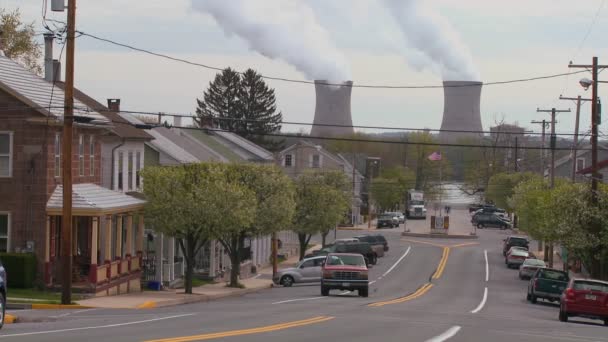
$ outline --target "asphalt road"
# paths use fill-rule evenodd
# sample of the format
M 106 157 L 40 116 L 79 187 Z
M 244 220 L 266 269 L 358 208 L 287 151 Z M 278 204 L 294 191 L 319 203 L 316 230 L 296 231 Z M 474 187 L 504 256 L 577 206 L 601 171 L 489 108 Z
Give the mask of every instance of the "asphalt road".
M 362 298 L 353 293 L 334 291 L 330 297 L 321 297 L 319 285 L 298 286 L 270 289 L 240 297 L 211 302 L 147 310 L 117 310 L 103 309 L 20 313 L 31 318 L 39 318 L 42 322 L 6 325 L 0 333 L 0 341 L 154 341 L 159 339 L 169 342 L 220 339 L 228 341 L 446 341 L 608 341 L 608 327 L 604 327 L 601 321 L 578 320 L 568 323 L 559 323 L 557 305 L 542 303 L 535 305 L 525 302 L 526 282 L 518 279 L 516 270 L 506 268 L 501 252 L 501 241 L 510 231 L 480 230 L 478 240 L 404 239 L 398 229 L 380 231 L 389 239 L 390 251 L 370 271 L 370 297 Z M 338 237 L 352 236 L 357 232 L 339 231 Z

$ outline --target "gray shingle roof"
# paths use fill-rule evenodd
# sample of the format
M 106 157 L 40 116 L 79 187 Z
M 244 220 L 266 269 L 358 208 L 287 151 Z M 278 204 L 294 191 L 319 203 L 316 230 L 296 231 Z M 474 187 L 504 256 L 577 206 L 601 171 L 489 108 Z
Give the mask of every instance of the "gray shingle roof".
M 123 209 L 127 209 L 142 205 L 146 202 L 134 197 L 93 184 L 88 183 L 82 184 L 73 184 L 73 208 L 75 215 L 79 212 L 98 212 L 103 213 Z M 63 189 L 62 185 L 58 185 L 51 196 L 47 203 L 47 211 L 61 210 L 63 206 Z
M 19 64 L 5 56 L 0 56 L 0 88 L 19 99 L 21 101 L 34 108 L 41 113 L 45 115 L 51 115 L 61 119 L 64 114 L 64 91 L 58 87 L 29 71 Z M 75 99 L 74 104 L 74 115 L 91 117 L 95 120 L 106 123 L 109 122 L 105 117 L 89 108 L 81 102 Z

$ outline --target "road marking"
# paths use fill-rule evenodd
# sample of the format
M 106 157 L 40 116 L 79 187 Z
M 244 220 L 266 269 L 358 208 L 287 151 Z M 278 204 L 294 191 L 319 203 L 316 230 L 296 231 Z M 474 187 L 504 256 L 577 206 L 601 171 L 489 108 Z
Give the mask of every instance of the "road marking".
M 260 274 L 257 275 L 252 278 L 255 279 L 256 279 L 262 276 L 261 272 Z
M 445 245 L 443 245 L 435 243 L 425 241 L 409 239 L 403 239 L 403 238 L 399 240 L 408 242 L 417 243 L 431 245 L 437 247 L 445 247 Z
M 303 298 L 287 300 L 280 301 L 271 303 L 272 304 L 280 304 L 299 301 L 304 301 L 321 299 L 328 298 L 326 297 L 312 297 L 310 298 Z
M 334 319 L 334 317 L 328 316 L 320 316 L 304 320 L 296 321 L 255 328 L 246 329 L 204 334 L 198 335 L 152 340 L 144 341 L 147 342 L 184 342 L 205 340 L 222 338 L 246 335 L 263 333 L 287 329 L 302 326 L 320 323 Z
M 443 250 L 442 257 L 440 261 L 439 265 L 436 270 L 432 277 L 434 279 L 439 279 L 441 276 L 445 268 L 449 256 L 450 248 L 448 247 L 444 247 Z
M 196 313 L 190 313 L 186 314 L 183 314 L 171 316 L 157 318 L 145 320 L 130 322 L 113 324 L 100 326 L 95 326 L 72 328 L 53 330 L 22 333 L 0 335 L 0 338 L 20 336 L 39 335 L 44 334 L 61 333 L 66 332 L 86 330 L 101 329 L 117 327 L 133 325 L 141 324 L 183 317 L 196 315 Z
M 473 314 L 475 314 L 482 310 L 486 302 L 488 294 L 488 289 L 489 288 L 485 287 L 483 296 L 482 300 L 479 305 L 475 309 L 470 312 Z
M 410 245 L 408 248 L 402 256 L 390 267 L 387 271 L 382 274 L 382 277 L 378 278 L 380 279 L 388 274 L 409 254 L 411 247 Z
M 484 250 L 485 264 L 485 271 L 486 273 L 485 277 L 485 281 L 488 282 L 489 280 L 489 267 L 487 251 L 488 250 Z
M 449 246 L 452 248 L 463 247 L 469 246 L 478 245 L 480 244 L 477 242 L 472 242 L 468 243 L 465 243 L 453 245 Z
M 391 300 L 372 303 L 371 303 L 366 306 L 373 307 L 379 307 L 392 304 L 396 304 L 401 303 L 412 300 L 419 297 L 423 295 L 433 287 L 433 284 L 429 283 L 427 283 L 418 289 L 413 293 L 409 295 Z
M 367 284 L 371 285 L 377 282 L 377 280 L 372 280 L 374 281 L 371 281 Z
M 426 342 L 442 342 L 447 340 L 453 337 L 461 330 L 461 326 L 454 326 L 449 329 L 443 333 L 437 336 L 430 339 L 426 340 Z

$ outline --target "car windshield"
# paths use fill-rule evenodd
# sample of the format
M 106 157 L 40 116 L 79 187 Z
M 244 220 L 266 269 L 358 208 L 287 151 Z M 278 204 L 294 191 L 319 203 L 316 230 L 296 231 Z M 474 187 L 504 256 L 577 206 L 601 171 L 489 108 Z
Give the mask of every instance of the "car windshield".
M 381 217 L 379 218 L 386 219 L 391 219 L 395 216 L 388 214 L 383 214 L 379 216 Z
M 544 267 L 545 265 L 544 261 L 537 259 L 527 259 L 524 261 L 524 265 L 529 266 L 535 266 Z
M 365 266 L 365 261 L 363 257 L 359 255 L 330 255 L 327 261 L 327 265 L 336 266 L 348 265 L 349 266 Z
M 527 239 L 521 238 L 510 238 L 509 240 L 509 244 L 517 246 L 527 246 L 528 244 L 528 243 Z
M 555 270 L 545 270 L 539 273 L 539 277 L 541 278 L 559 281 L 568 281 L 568 276 L 563 272 Z
M 424 201 L 414 200 L 413 200 L 409 202 L 411 203 L 409 204 L 414 205 L 424 205 Z
M 599 282 L 584 280 L 586 281 L 574 281 L 573 286 L 574 289 L 577 290 L 600 291 L 601 292 L 608 293 L 608 284 Z

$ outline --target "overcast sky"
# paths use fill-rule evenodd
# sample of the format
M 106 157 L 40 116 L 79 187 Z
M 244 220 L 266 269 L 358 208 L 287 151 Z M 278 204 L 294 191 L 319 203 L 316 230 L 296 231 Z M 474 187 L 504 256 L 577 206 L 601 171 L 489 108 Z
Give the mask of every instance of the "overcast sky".
M 569 72 L 568 61 L 589 64 L 593 55 L 600 57 L 600 63 L 608 64 L 608 48 L 605 34 L 608 30 L 608 3 L 603 9 L 583 45 L 579 49 L 603 0 L 583 0 L 576 2 L 565 0 L 424 0 L 427 10 L 447 28 L 446 39 L 455 39 L 470 57 L 483 82 L 509 80 Z M 190 0 L 119 0 L 87 1 L 79 0 L 76 24 L 79 30 L 142 48 L 209 65 L 243 70 L 250 67 L 265 75 L 308 80 L 307 75 L 281 59 L 270 59 L 250 49 L 248 42 L 222 28 L 210 15 L 194 10 Z M 394 85 L 436 85 L 442 82 L 441 72 L 424 62 L 413 40 L 420 35 L 406 38 L 395 19 L 380 0 L 300 0 L 312 13 L 310 19 L 317 22 L 327 34 L 327 43 L 345 59 L 339 67 L 349 69 L 355 84 Z M 121 98 L 123 109 L 160 112 L 194 113 L 195 102 L 215 75 L 214 71 L 162 59 L 81 37 L 76 44 L 76 86 L 104 103 L 106 98 Z M 537 107 L 575 108 L 571 102 L 557 100 L 560 94 L 591 96 L 577 84 L 582 75 L 540 81 L 483 87 L 481 104 L 483 125 L 486 129 L 499 119 L 536 129 L 528 122 L 549 117 L 536 112 Z M 407 90 L 365 89 L 357 88 L 353 90 L 352 111 L 354 124 L 425 128 L 439 128 L 443 109 L 443 89 Z M 286 120 L 312 122 L 314 114 L 314 88 L 310 85 L 268 81 L 276 90 L 278 105 Z M 41 22 L 42 0 L 3 0 L 1 6 L 7 9 L 20 8 L 25 22 L 35 21 L 38 32 L 44 32 Z M 574 114 L 560 114 L 557 131 L 573 132 Z M 288 10 L 277 6 L 252 15 L 268 15 L 274 18 L 290 18 Z M 581 130 L 588 130 L 590 106 L 583 106 Z M 49 12 L 47 17 L 64 21 L 66 14 Z M 290 49 L 289 53 L 299 56 L 304 53 Z M 267 0 L 254 0 L 259 5 Z M 56 47 L 56 59 L 60 50 Z

